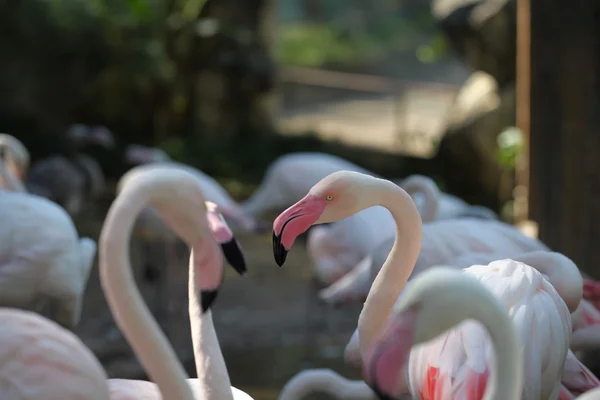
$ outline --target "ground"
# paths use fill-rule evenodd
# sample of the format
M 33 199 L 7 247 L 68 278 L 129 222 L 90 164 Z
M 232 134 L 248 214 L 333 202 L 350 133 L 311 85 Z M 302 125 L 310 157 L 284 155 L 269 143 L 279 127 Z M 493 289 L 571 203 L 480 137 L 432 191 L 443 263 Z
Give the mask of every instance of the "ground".
M 360 305 L 342 309 L 330 309 L 317 301 L 316 286 L 311 279 L 311 267 L 305 251 L 304 242 L 299 240 L 288 256 L 286 264 L 280 268 L 274 263 L 270 234 L 255 236 L 236 233 L 247 258 L 249 273 L 247 277 L 237 276 L 229 267 L 226 271 L 226 281 L 213 309 L 216 328 L 233 385 L 247 392 L 257 400 L 276 399 L 277 394 L 288 379 L 304 368 L 331 368 L 348 377 L 359 378 L 355 371 L 350 370 L 343 364 L 343 350 L 356 326 Z M 97 266 L 92 273 L 86 294 L 82 321 L 76 332 L 100 359 L 111 377 L 145 379 L 145 375 L 122 336 L 115 328 L 100 287 Z M 180 313 L 171 313 L 171 341 L 191 376 L 195 376 L 187 310 L 183 308 Z M 99 223 L 88 217 L 85 222 L 79 224 L 81 235 L 98 236 Z M 142 291 L 150 308 L 156 304 L 156 289 L 142 285 Z M 180 248 L 181 271 L 187 270 L 187 249 Z M 137 245 L 135 240 L 132 245 L 133 268 L 139 268 Z

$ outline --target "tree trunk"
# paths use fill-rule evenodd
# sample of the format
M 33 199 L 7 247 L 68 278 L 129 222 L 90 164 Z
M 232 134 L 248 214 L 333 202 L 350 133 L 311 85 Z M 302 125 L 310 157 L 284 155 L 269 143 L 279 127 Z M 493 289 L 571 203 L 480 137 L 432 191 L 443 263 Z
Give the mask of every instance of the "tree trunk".
M 584 271 L 595 277 L 600 278 L 600 45 L 600 3 L 586 0 L 557 0 L 550 6 L 546 0 L 531 0 L 531 120 L 530 143 L 530 217 L 538 222 L 540 239 L 552 248 L 567 255 Z

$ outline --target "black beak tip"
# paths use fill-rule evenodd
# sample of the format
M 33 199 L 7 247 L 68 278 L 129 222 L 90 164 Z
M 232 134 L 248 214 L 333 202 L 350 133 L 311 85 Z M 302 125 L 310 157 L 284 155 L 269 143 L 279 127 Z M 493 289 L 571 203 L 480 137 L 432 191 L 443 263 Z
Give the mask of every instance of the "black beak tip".
M 281 243 L 281 236 L 276 235 L 274 231 L 273 233 L 273 252 L 275 260 L 275 261 L 279 267 L 283 266 L 284 262 L 285 263 L 288 251 L 285 248 Z
M 201 291 L 201 304 L 202 312 L 204 313 L 209 310 L 212 305 L 214 302 L 218 294 L 218 290 L 208 290 L 204 291 Z
M 235 238 L 220 245 L 227 261 L 233 268 L 237 273 L 243 276 L 247 276 L 247 270 L 245 258 L 241 249 Z

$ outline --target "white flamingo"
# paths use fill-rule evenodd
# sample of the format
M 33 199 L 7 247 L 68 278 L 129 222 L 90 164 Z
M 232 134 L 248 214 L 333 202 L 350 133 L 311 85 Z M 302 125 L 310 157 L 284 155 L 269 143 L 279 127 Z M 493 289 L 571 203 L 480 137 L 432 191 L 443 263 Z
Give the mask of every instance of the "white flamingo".
M 245 213 L 240 206 L 220 184 L 213 178 L 198 169 L 185 164 L 172 161 L 166 153 L 160 149 L 137 145 L 131 145 L 127 147 L 125 154 L 126 161 L 133 164 L 139 164 L 150 165 L 154 167 L 166 166 L 179 168 L 195 176 L 201 184 L 207 200 L 217 204 L 222 214 L 244 230 L 251 232 L 260 231 L 264 229 L 262 225 L 252 217 Z M 129 171 L 120 178 L 118 185 L 118 191 L 126 184 L 130 176 Z
M 0 309 L 0 318 L 3 322 L 1 339 L 4 352 L 0 352 L 1 377 L 0 398 L 14 400 L 68 400 L 72 399 L 93 400 L 159 400 L 163 398 L 186 398 L 168 396 L 165 388 L 150 382 L 119 379 L 106 380 L 106 375 L 100 364 L 93 355 L 76 336 L 34 313 L 8 309 Z M 195 248 L 200 257 L 190 256 L 190 318 L 195 356 L 199 379 L 187 380 L 196 399 L 229 399 L 250 400 L 249 396 L 237 389 L 229 386 L 229 381 L 209 310 L 203 313 L 199 310 L 201 301 L 205 309 L 215 297 L 214 292 L 209 292 L 199 299 L 197 279 L 214 281 L 214 277 L 222 275 L 222 260 L 218 251 L 214 252 L 214 242 L 204 236 L 206 228 L 220 242 L 230 242 L 233 234 L 221 218 L 211 220 L 211 210 L 206 210 L 207 219 L 192 214 L 188 221 L 176 220 L 189 236 L 194 238 Z M 151 197 L 153 193 L 172 189 L 174 185 L 185 192 L 176 203 L 195 206 L 196 196 L 200 193 L 185 173 L 177 172 L 164 176 L 149 175 L 147 171 L 140 171 L 139 179 L 135 180 L 121 198 L 122 213 L 128 213 L 131 197 L 144 202 L 144 194 Z M 152 323 L 133 282 L 123 284 L 126 290 L 134 286 L 134 293 L 124 293 L 132 303 L 124 311 L 121 307 L 119 315 L 127 317 L 127 312 L 141 305 L 142 318 Z M 133 342 L 143 342 L 167 352 L 173 352 L 165 343 L 164 337 L 156 341 L 157 334 L 147 336 L 145 332 L 138 336 L 128 338 Z M 126 253 L 124 246 L 115 249 L 105 240 L 100 245 L 105 252 L 120 251 Z M 182 369 L 181 365 L 171 357 L 167 366 Z M 244 258 L 236 259 L 239 263 L 236 269 L 245 269 Z M 114 254 L 115 259 L 122 261 L 126 254 Z M 121 229 L 119 221 L 115 221 L 111 226 L 115 229 Z M 151 356 L 152 361 L 160 364 L 166 362 Z M 198 223 L 202 225 L 196 232 L 192 228 Z M 110 230 L 104 230 L 106 235 L 113 236 Z M 177 385 L 182 386 L 180 382 L 174 382 L 170 388 Z M 101 259 L 105 260 L 106 254 L 101 252 Z M 111 282 L 102 282 L 106 286 L 110 286 Z M 118 264 L 114 268 L 125 267 Z
M 438 267 L 433 268 L 423 273 L 407 286 L 395 305 L 387 325 L 375 345 L 365 356 L 365 377 L 373 388 L 383 396 L 390 396 L 404 389 L 404 360 L 408 360 L 408 385 L 412 394 L 424 400 L 456 398 L 467 399 L 502 399 L 507 398 L 572 399 L 576 398 L 560 382 L 564 367 L 564 380 L 580 380 L 580 389 L 586 391 L 599 386 L 600 381 L 575 359 L 565 346 L 555 344 L 568 342 L 568 332 L 559 333 L 568 321 L 567 307 L 554 288 L 535 268 L 510 260 L 499 260 L 484 266 L 474 266 L 461 271 Z M 542 321 L 548 329 L 540 328 Z M 537 337 L 532 336 L 533 331 L 538 333 Z
M 157 386 L 150 383 L 130 383 L 135 387 L 123 388 L 129 382 L 115 381 L 110 383 L 111 393 L 120 400 L 139 399 L 159 399 L 158 394 L 164 399 L 203 400 L 251 399 L 248 395 L 231 387 L 210 314 L 207 310 L 217 294 L 223 278 L 223 271 L 221 250 L 211 236 L 201 184 L 194 175 L 176 168 L 155 168 L 148 165 L 133 168 L 128 182 L 122 189 L 109 210 L 100 236 L 99 251 L 101 283 L 117 325 L 130 343 L 143 366 Z M 169 225 L 192 249 L 189 272 L 189 308 L 198 380 L 190 386 L 185 382 L 186 375 L 173 350 L 151 316 L 134 282 L 128 255 L 127 245 L 138 213 L 148 204 L 155 208 Z M 142 391 L 150 397 L 137 397 L 137 385 L 143 385 Z M 135 397 L 127 397 L 129 392 Z
M 268 168 L 259 187 L 255 192 L 242 206 L 247 213 L 254 216 L 258 216 L 270 211 L 280 211 L 300 200 L 315 183 L 332 173 L 343 170 L 355 171 L 375 176 L 375 174 L 342 158 L 330 154 L 314 152 L 295 152 L 278 157 Z
M 474 253 L 488 253 L 502 256 L 495 259 L 515 256 L 523 253 L 540 250 L 545 251 L 549 250 L 543 243 L 536 239 L 525 235 L 513 226 L 499 221 L 470 218 L 457 218 L 431 222 L 422 225 L 422 247 L 412 276 L 434 265 L 454 265 L 453 260 L 457 257 Z M 381 243 L 377 249 L 373 251 L 360 261 L 355 268 L 331 285 L 319 292 L 319 298 L 331 305 L 337 305 L 349 302 L 364 301 L 377 274 L 387 259 L 389 254 L 395 243 L 395 236 L 391 236 Z
M 82 301 L 96 251 L 96 243 L 90 238 L 80 238 L 70 217 L 63 208 L 45 198 L 21 192 L 4 191 L 0 196 L 0 219 L 2 223 L 0 230 L 0 305 L 28 309 L 34 309 L 46 300 L 56 305 L 56 321 L 68 328 L 74 328 L 80 319 Z M 5 163 L 0 160 L 0 175 L 9 186 L 21 183 L 4 168 Z
M 498 216 L 492 211 L 486 207 L 470 205 L 463 200 L 455 196 L 440 191 L 436 184 L 431 178 L 421 175 L 416 174 L 395 182 L 407 192 L 413 199 L 421 215 L 423 222 L 464 217 L 472 217 L 476 218 L 498 220 Z
M 396 299 L 401 293 L 416 264 L 421 247 L 422 223 L 417 209 L 409 195 L 402 189 L 388 181 L 353 172 L 344 171 L 330 175 L 315 185 L 303 199 L 280 214 L 273 224 L 273 248 L 275 259 L 278 265 L 282 265 L 297 236 L 314 224 L 337 221 L 368 207 L 379 205 L 388 208 L 396 220 L 397 226 L 396 240 L 388 258 L 376 278 L 363 307 L 358 324 L 360 353 L 364 355 L 373 348 L 378 336 L 382 333 Z M 541 361 L 540 368 L 529 371 L 535 380 L 530 382 L 532 393 L 555 393 L 560 387 L 560 377 L 567 354 L 571 330 L 570 316 L 567 307 L 558 295 L 558 301 L 555 321 L 542 330 L 556 338 L 565 339 L 558 342 L 556 351 Z M 581 276 L 575 266 L 574 273 L 563 272 L 561 285 L 568 289 L 568 306 L 571 311 L 575 310 L 581 298 L 582 286 Z M 543 352 L 548 350 L 550 346 L 539 347 L 534 343 L 528 343 L 528 348 Z M 539 284 L 547 285 L 549 291 L 555 290 L 546 280 L 542 279 Z M 539 273 L 527 265 L 532 274 Z M 511 260 L 512 264 L 525 265 Z M 544 324 L 543 320 L 538 322 Z

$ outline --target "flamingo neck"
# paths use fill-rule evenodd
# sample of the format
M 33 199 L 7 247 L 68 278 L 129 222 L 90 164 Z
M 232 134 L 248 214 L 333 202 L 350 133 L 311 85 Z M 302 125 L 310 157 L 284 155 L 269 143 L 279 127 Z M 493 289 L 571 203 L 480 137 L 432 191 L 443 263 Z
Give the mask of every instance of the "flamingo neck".
M 396 300 L 402 291 L 413 270 L 421 248 L 422 234 L 422 223 L 420 215 L 411 197 L 400 187 L 387 180 L 380 180 L 372 192 L 379 200 L 377 204 L 388 209 L 396 222 L 396 237 L 392 249 L 372 285 L 365 302 L 358 321 L 360 352 L 364 355 L 372 346 L 379 335 L 383 330 Z
M 423 195 L 424 201 L 424 208 L 422 214 L 422 221 L 426 223 L 434 221 L 437 219 L 439 208 L 439 201 L 440 193 L 438 188 L 434 182 L 428 178 L 418 175 L 414 175 L 402 181 L 402 186 L 409 194 L 420 193 Z
M 205 400 L 233 400 L 231 385 L 225 361 L 223 357 L 214 326 L 211 311 L 209 310 L 203 314 L 198 296 L 199 290 L 197 286 L 196 271 L 194 264 L 194 258 L 212 260 L 218 260 L 218 255 L 204 258 L 202 253 L 215 250 L 213 246 L 206 246 L 207 241 L 203 241 L 194 246 L 190 257 L 188 287 L 190 324 L 196 369 L 200 388 L 201 398 Z
M 472 305 L 472 319 L 479 321 L 488 331 L 493 345 L 495 354 L 494 365 L 491 369 L 485 392 L 482 400 L 501 400 L 522 398 L 524 362 L 514 324 L 508 315 L 507 311 L 496 302 L 474 301 Z
M 375 399 L 375 395 L 364 381 L 355 381 L 349 380 L 328 369 L 314 369 L 312 370 L 305 370 L 299 373 L 290 380 L 284 387 L 278 398 L 281 400 L 300 400 L 315 393 L 323 393 L 331 396 L 335 398 L 351 400 Z
M 187 376 L 173 349 L 149 311 L 135 283 L 129 256 L 129 243 L 135 220 L 150 198 L 152 189 L 148 187 L 136 188 L 142 190 L 134 190 L 124 189 L 123 193 L 116 199 L 108 213 L 100 236 L 99 247 L 99 264 L 101 284 L 116 323 L 122 332 L 151 379 L 157 384 L 163 399 L 195 400 L 192 392 L 186 381 Z

